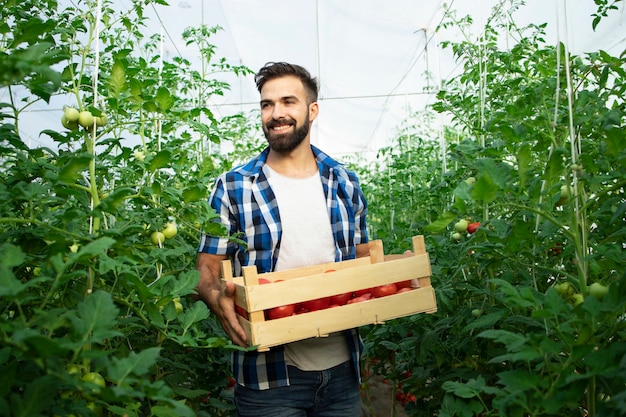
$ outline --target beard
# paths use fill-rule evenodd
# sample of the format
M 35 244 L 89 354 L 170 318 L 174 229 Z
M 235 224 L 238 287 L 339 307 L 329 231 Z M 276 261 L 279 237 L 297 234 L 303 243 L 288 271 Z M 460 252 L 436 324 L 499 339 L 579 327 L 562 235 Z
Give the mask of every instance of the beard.
M 299 127 L 294 119 L 289 120 L 289 124 L 295 127 L 294 131 L 291 133 L 276 133 L 271 131 L 271 128 L 277 125 L 285 124 L 285 120 L 270 120 L 267 124 L 263 126 L 263 131 L 268 142 L 270 149 L 276 152 L 282 153 L 286 153 L 291 151 L 298 147 L 308 135 L 310 123 L 308 113 L 302 126 Z

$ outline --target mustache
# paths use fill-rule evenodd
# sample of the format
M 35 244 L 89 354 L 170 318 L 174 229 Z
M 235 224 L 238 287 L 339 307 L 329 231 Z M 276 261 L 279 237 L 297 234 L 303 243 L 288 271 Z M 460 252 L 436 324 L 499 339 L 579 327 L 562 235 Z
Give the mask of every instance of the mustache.
M 280 119 L 272 119 L 267 123 L 267 127 L 270 128 L 281 125 L 294 125 L 297 123 L 292 119 L 282 118 Z

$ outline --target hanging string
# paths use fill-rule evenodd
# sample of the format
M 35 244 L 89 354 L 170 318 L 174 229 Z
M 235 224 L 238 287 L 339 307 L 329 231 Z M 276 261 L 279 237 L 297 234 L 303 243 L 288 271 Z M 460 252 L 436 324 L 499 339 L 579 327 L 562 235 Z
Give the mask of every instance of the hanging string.
M 585 218 L 580 208 L 577 176 L 577 172 L 573 171 L 572 182 L 574 201 L 574 211 L 573 222 L 574 220 L 573 230 L 578 231 L 580 235 L 580 243 L 576 247 L 581 249 L 575 251 L 576 258 L 580 273 L 582 274 L 583 281 L 580 286 L 586 285 L 587 279 L 587 260 L 586 262 L 587 246 L 586 229 Z M 574 93 L 570 70 L 570 59 L 569 50 L 566 43 L 564 48 L 567 85 L 568 115 L 568 122 L 571 158 L 571 165 L 577 164 L 582 150 L 580 139 L 576 134 L 574 127 L 573 114 L 573 97 Z M 567 16 L 566 1 L 563 0 L 564 20 L 564 26 L 565 36 L 568 36 Z
M 94 72 L 92 85 L 93 93 L 93 104 L 96 108 L 99 99 L 98 95 L 99 75 L 100 53 L 100 24 L 102 17 L 102 4 L 101 0 L 98 0 L 96 6 L 95 34 L 94 36 L 95 42 Z M 91 130 L 92 142 L 91 150 L 94 161 L 96 156 L 96 149 L 95 145 L 96 141 L 96 123 L 94 123 Z M 90 215 L 89 228 L 89 233 L 92 234 L 94 229 L 94 217 Z M 93 211 L 95 203 L 93 195 L 91 195 L 90 204 L 91 211 Z

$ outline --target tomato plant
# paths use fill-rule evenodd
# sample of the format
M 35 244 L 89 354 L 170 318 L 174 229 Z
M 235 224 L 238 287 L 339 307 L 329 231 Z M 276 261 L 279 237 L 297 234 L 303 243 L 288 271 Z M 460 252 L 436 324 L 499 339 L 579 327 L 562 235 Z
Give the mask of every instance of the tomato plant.
M 626 121 L 624 99 L 626 68 L 623 54 L 617 57 L 603 51 L 568 56 L 563 45 L 545 45 L 543 24 L 520 28 L 502 8 L 491 16 L 480 41 L 445 42 L 463 66 L 462 74 L 445 82 L 432 109 L 452 119 L 438 135 L 430 131 L 432 116 L 427 110 L 406 121 L 391 147 L 381 150 L 375 164 L 354 163 L 369 198 L 371 238 L 379 238 L 397 254 L 409 249 L 412 235 L 424 234 L 432 266 L 432 280 L 437 296 L 438 312 L 413 316 L 362 328 L 370 371 L 402 385 L 400 399 L 411 393 L 417 400 L 403 406 L 407 415 L 469 416 L 474 415 L 508 416 L 585 414 L 591 416 L 619 416 L 623 413 L 626 382 L 624 375 L 626 292 L 624 241 L 626 171 L 624 161 Z M 500 34 L 513 31 L 522 34 L 507 51 L 499 47 Z M 460 219 L 481 219 L 462 236 Z M 442 24 L 462 28 L 472 20 L 454 18 Z M 597 3 L 606 12 L 611 1 Z M 571 76 L 572 88 L 561 82 Z M 413 371 L 409 378 L 402 377 L 405 370 Z
M 160 416 L 231 415 L 231 394 L 220 381 L 227 381 L 230 344 L 204 305 L 191 297 L 199 276 L 194 267 L 199 231 L 222 233 L 212 222 L 215 216 L 206 203 L 208 186 L 223 169 L 243 157 L 242 149 L 252 149 L 259 141 L 251 140 L 256 128 L 242 116 L 219 119 L 197 101 L 200 90 L 205 100 L 227 85 L 191 68 L 188 61 L 158 57 L 158 42 L 140 33 L 146 19 L 142 10 L 151 1 L 133 1 L 128 11 L 115 11 L 110 1 L 102 1 L 102 21 L 95 22 L 97 1 L 61 6 L 58 1 L 29 1 L 5 3 L 0 9 L 3 25 L 0 88 L 12 99 L 0 104 L 0 272 L 1 360 L 0 415 L 63 415 L 149 415 Z M 57 110 L 58 128 L 40 132 L 54 141 L 50 148 L 29 148 L 21 132 L 22 113 L 36 102 Z M 205 144 L 233 138 L 247 144 L 234 155 L 209 154 Z M 207 52 L 203 56 L 207 71 L 251 72 L 244 67 L 228 67 Z M 203 27 L 185 32 L 186 39 L 207 46 L 215 29 Z M 98 58 L 93 50 L 96 41 L 103 47 Z M 95 25 L 101 24 L 100 39 L 95 39 Z

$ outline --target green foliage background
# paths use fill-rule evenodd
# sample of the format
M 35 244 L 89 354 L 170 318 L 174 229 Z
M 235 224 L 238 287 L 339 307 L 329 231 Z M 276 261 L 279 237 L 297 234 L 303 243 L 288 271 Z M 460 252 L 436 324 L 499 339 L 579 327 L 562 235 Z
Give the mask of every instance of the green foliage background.
M 132 11 L 121 15 L 104 2 L 101 32 L 96 31 L 94 1 L 61 10 L 55 0 L 8 2 L 0 10 L 0 83 L 11 99 L 0 108 L 0 415 L 29 417 L 41 415 L 217 416 L 233 414 L 227 363 L 232 347 L 203 304 L 191 298 L 198 276 L 193 265 L 200 231 L 221 234 L 205 201 L 215 176 L 253 155 L 263 146 L 256 114 L 218 118 L 200 102 L 229 88 L 218 76 L 226 71 L 249 76 L 248 68 L 231 66 L 217 56 L 209 38 L 220 28 L 189 28 L 183 35 L 187 41 L 201 46 L 204 69 L 200 73 L 181 57 L 159 64 L 158 40 L 143 36 L 143 10 L 151 1 L 134 1 Z M 544 26 L 516 27 L 507 14 L 495 13 L 489 18 L 482 41 L 446 45 L 464 65 L 461 75 L 445 83 L 434 106 L 400 125 L 393 145 L 380 151 L 375 161 L 349 160 L 358 172 L 370 205 L 370 237 L 382 239 L 387 253 L 410 249 L 412 235 L 424 234 L 430 255 L 439 311 L 363 328 L 369 370 L 392 381 L 397 392 L 415 399 L 396 404 L 414 416 L 560 416 L 564 415 L 621 416 L 626 408 L 626 352 L 624 316 L 626 308 L 625 201 L 626 156 L 624 126 L 625 60 L 600 50 L 571 57 L 564 48 L 544 44 Z M 60 94 L 80 109 L 107 116 L 107 125 L 94 129 L 63 129 L 43 131 L 56 143 L 56 149 L 26 147 L 20 134 L 19 115 L 36 102 L 47 102 Z M 481 223 L 477 232 L 454 240 L 450 234 L 459 218 Z M 171 222 L 178 224 L 177 236 L 155 245 L 149 236 Z M 596 28 L 618 2 L 597 0 L 598 12 L 590 23 Z M 497 47 L 498 33 L 518 33 L 518 43 L 508 51 Z M 451 15 L 443 24 L 466 30 L 471 19 Z M 609 293 L 601 299 L 588 295 L 591 283 L 606 285 Z M 453 121 L 442 129 L 436 128 L 442 114 Z M 25 101 L 13 101 L 14 91 L 27 92 Z M 96 60 L 94 47 L 97 34 L 102 45 Z M 231 142 L 233 151 L 224 153 L 220 145 Z

